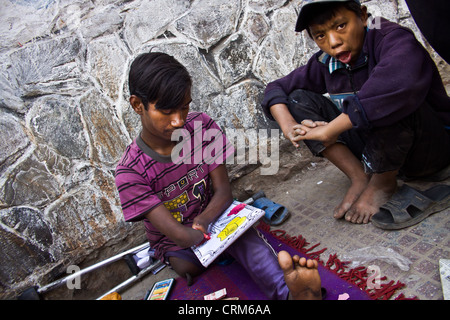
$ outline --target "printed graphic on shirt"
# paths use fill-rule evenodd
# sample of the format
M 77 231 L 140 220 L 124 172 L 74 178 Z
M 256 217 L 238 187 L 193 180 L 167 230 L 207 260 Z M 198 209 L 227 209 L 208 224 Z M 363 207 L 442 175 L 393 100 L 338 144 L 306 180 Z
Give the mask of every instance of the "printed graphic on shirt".
M 184 176 L 184 177 L 180 179 L 177 183 L 179 189 L 181 190 L 185 188 L 187 185 L 188 187 L 188 180 L 187 176 Z
M 182 212 L 184 212 L 187 210 L 186 206 L 189 201 L 189 197 L 186 191 L 177 197 L 171 200 L 164 202 L 164 206 L 168 209 L 177 221 L 181 223 L 183 222 L 183 216 Z
M 194 180 L 194 179 L 199 178 L 199 173 L 197 172 L 204 173 L 203 164 L 199 164 L 199 165 L 187 172 L 188 173 L 178 180 L 176 182 L 172 183 L 166 187 L 160 192 L 158 192 L 157 196 L 161 199 L 163 196 L 168 197 L 170 197 L 170 194 L 178 189 L 178 190 L 182 190 L 190 184 L 188 183 Z
M 183 212 L 185 212 L 188 210 L 187 205 L 190 200 L 187 190 L 178 196 L 170 200 L 165 201 L 163 204 L 171 213 L 178 222 L 182 223 L 184 220 Z M 184 176 L 176 182 L 169 185 L 159 194 L 160 198 L 164 194 L 167 198 L 173 192 L 177 190 L 181 191 L 189 186 L 189 182 L 199 177 L 198 172 L 204 172 L 203 167 L 202 169 L 203 164 L 200 164 L 190 171 Z M 207 185 L 205 179 L 203 179 L 193 185 L 192 191 L 192 195 L 203 203 L 206 199 L 206 187 Z
M 196 183 L 193 187 L 192 193 L 194 197 L 195 197 L 201 201 L 203 203 L 206 199 L 206 183 L 204 179 L 202 179 L 202 180 Z

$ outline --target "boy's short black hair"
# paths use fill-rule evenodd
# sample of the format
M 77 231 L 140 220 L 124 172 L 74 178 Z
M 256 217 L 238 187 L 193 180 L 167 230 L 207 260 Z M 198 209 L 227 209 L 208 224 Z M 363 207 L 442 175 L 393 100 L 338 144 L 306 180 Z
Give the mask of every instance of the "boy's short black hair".
M 148 52 L 140 55 L 132 62 L 129 73 L 129 87 L 130 95 L 135 95 L 141 99 L 147 111 L 149 103 L 156 103 L 155 109 L 176 109 L 182 106 L 187 94 L 190 90 L 192 85 L 192 80 L 186 68 L 173 57 L 167 54 L 159 52 Z
M 319 4 L 308 9 L 308 14 L 305 21 L 307 26 L 306 30 L 312 38 L 309 27 L 316 24 L 324 24 L 335 16 L 337 11 L 344 8 L 355 13 L 359 17 L 361 17 L 363 13 L 361 7 L 361 5 L 356 2 L 352 1 L 346 2 L 334 2 Z

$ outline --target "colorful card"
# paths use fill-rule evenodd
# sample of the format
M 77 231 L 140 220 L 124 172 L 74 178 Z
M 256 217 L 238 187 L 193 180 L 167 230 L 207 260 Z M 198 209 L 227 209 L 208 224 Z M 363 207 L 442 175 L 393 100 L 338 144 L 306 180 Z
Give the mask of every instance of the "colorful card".
M 266 213 L 262 210 L 237 201 L 234 201 L 230 207 L 214 222 L 209 225 L 208 230 L 210 238 L 211 239 L 197 246 L 193 246 L 192 249 L 202 264 L 202 265 L 206 267 L 210 264 L 227 248 L 247 230 L 257 222 Z

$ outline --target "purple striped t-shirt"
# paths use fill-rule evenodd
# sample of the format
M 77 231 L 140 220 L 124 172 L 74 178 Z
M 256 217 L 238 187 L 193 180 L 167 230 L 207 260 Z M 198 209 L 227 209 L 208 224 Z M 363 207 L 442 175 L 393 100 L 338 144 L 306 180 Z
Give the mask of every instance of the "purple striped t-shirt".
M 151 246 L 155 251 L 156 257 L 163 260 L 164 253 L 181 249 L 172 241 L 162 234 L 145 218 L 146 214 L 162 203 L 181 224 L 191 227 L 193 219 L 205 209 L 212 197 L 212 187 L 209 174 L 221 164 L 225 164 L 226 158 L 234 154 L 234 149 L 216 123 L 207 114 L 196 112 L 188 114 L 184 128 L 177 131 L 180 141 L 174 149 L 172 156 L 163 156 L 155 152 L 138 136 L 127 148 L 117 166 L 115 175 L 116 185 L 118 189 L 125 221 L 145 221 L 146 234 Z

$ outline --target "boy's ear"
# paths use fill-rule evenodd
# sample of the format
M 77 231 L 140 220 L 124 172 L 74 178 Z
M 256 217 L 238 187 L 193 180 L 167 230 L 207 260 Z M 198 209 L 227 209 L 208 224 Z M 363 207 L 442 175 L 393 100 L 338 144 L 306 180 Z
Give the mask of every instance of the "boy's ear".
M 362 15 L 361 18 L 363 22 L 365 27 L 367 27 L 368 23 L 368 14 L 367 7 L 363 5 L 364 6 L 361 6 Z
M 138 97 L 134 95 L 131 95 L 130 98 L 130 103 L 132 107 L 137 114 L 142 115 L 145 108 L 144 107 L 142 100 Z

